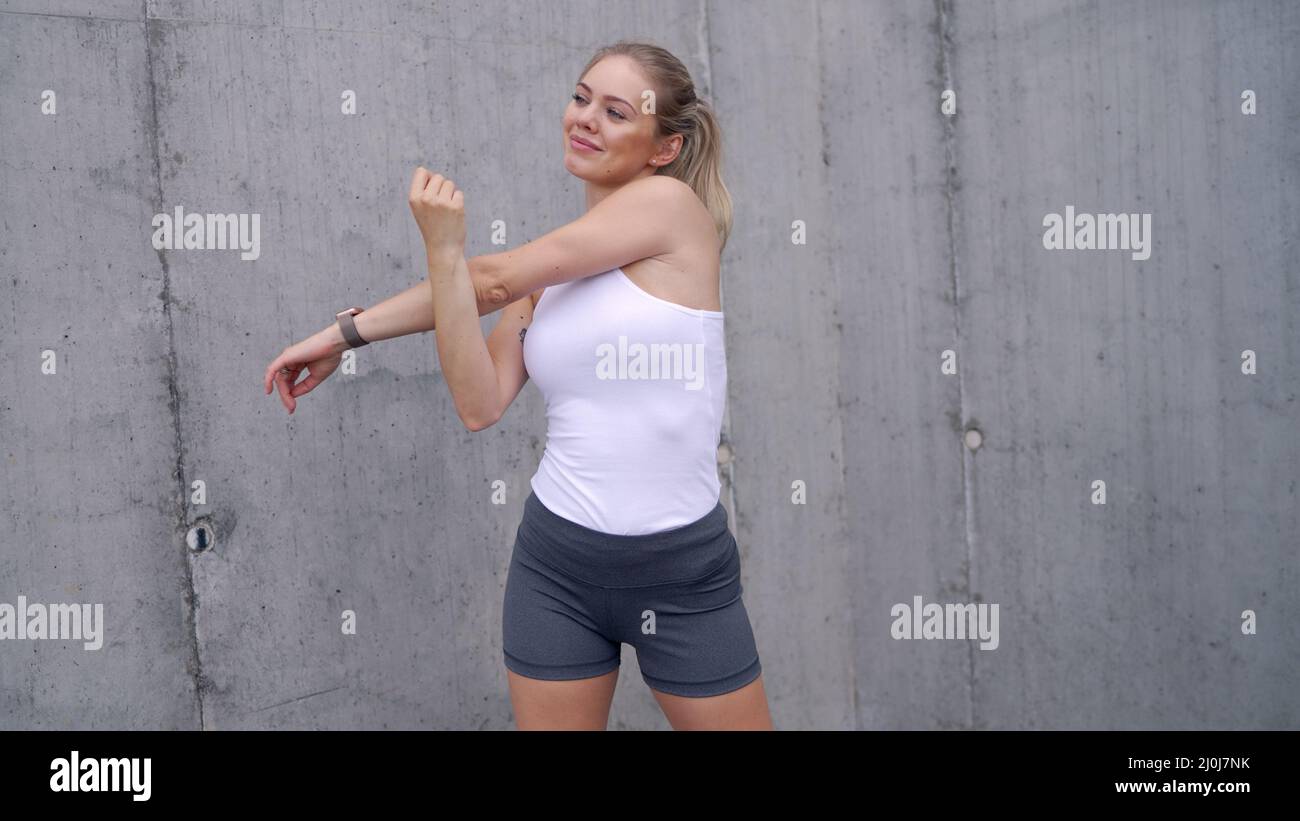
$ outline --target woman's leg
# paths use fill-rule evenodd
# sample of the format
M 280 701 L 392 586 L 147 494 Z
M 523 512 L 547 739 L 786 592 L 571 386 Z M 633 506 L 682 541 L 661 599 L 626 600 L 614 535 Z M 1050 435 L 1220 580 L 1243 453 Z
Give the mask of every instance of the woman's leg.
M 516 725 L 520 730 L 545 729 L 605 730 L 617 679 L 622 645 L 603 634 L 602 623 L 606 591 L 565 575 L 527 551 L 517 539 L 508 569 L 502 617 L 503 657 L 507 672 Z
M 619 672 L 617 668 L 606 674 L 586 679 L 555 681 L 527 678 L 507 669 L 516 725 L 519 730 L 605 730 Z
M 774 730 L 772 723 L 761 675 L 751 683 L 729 693 L 707 697 L 687 697 L 672 695 L 650 688 L 669 722 L 674 730 Z

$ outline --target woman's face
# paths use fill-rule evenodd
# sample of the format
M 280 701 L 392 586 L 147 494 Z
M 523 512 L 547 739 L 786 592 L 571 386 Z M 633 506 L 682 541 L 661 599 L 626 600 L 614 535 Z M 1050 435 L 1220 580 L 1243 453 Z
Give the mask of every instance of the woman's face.
M 658 145 L 655 138 L 656 120 L 654 113 L 642 113 L 643 91 L 651 87 L 632 58 L 621 55 L 614 55 L 601 59 L 575 86 L 574 95 L 566 107 L 563 120 L 565 169 L 579 178 L 601 185 L 619 185 L 639 176 L 648 176 L 675 157 L 681 142 L 681 136 L 670 137 Z M 576 143 L 575 137 L 596 146 L 592 149 Z

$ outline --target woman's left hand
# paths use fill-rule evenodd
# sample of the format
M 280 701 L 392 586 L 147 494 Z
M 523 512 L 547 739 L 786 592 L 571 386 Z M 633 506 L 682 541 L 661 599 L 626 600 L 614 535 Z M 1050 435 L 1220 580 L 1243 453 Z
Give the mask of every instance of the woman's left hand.
M 463 253 L 466 233 L 465 229 L 462 192 L 453 181 L 438 174 L 433 174 L 420 165 L 416 170 L 412 180 L 409 195 L 409 204 L 422 234 L 428 253 L 443 256 L 455 256 Z

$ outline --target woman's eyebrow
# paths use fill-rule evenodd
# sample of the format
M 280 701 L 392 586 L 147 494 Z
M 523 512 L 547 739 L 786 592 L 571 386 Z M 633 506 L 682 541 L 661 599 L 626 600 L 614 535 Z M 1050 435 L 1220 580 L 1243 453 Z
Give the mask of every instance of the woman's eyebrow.
M 605 100 L 611 100 L 623 103 L 630 108 L 633 108 L 631 104 L 621 98 L 611 95 L 604 95 Z M 576 84 L 586 90 L 589 94 L 593 93 L 591 88 L 583 82 L 580 81 Z

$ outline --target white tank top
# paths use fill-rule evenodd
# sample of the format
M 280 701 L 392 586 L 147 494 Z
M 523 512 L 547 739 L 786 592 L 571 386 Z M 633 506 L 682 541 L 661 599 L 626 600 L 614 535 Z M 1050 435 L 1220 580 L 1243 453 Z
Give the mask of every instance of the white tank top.
M 603 533 L 627 535 L 659 532 L 696 521 L 715 507 L 721 494 L 716 462 L 727 388 L 723 312 L 689 308 L 649 294 L 631 281 L 619 267 L 607 272 L 546 287 L 536 305 L 532 322 L 524 334 L 524 363 L 530 379 L 536 383 L 545 400 L 548 428 L 544 454 L 530 484 L 538 500 L 555 514 Z

